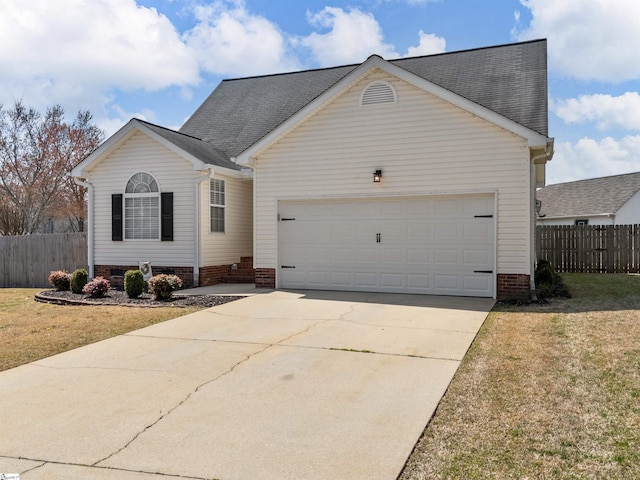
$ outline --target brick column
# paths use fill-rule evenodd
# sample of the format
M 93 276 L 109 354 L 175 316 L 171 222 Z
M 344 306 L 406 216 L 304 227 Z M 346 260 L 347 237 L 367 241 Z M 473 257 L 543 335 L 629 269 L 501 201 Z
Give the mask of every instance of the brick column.
M 275 268 L 255 268 L 255 284 L 256 288 L 275 288 Z
M 530 276 L 523 274 L 497 274 L 497 299 L 500 300 L 510 299 L 527 300 L 530 298 Z

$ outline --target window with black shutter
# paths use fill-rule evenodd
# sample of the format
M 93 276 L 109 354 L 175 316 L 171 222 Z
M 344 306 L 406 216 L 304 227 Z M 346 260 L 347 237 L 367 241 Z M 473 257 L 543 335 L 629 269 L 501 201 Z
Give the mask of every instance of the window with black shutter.
M 123 207 L 123 194 L 112 194 L 112 241 L 123 241 L 123 228 L 122 213 Z

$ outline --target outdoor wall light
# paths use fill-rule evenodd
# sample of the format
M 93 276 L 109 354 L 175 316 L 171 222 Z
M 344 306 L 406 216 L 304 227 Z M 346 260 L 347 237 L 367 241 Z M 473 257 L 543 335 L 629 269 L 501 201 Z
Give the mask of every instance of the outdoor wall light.
M 380 169 L 373 171 L 373 182 L 375 183 L 379 183 L 381 182 L 382 174 L 382 170 Z

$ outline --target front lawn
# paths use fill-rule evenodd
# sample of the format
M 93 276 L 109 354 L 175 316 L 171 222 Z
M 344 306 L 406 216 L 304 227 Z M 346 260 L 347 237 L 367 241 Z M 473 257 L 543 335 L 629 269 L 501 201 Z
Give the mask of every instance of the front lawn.
M 34 295 L 42 289 L 19 289 L 5 288 L 0 290 L 0 371 L 14 367 L 121 334 L 156 323 L 197 311 L 198 307 L 177 308 L 171 307 L 150 309 L 115 306 L 63 306 L 34 302 Z
M 573 295 L 571 299 L 554 300 L 550 305 L 494 308 L 462 364 L 443 400 L 406 466 L 400 480 L 436 479 L 622 479 L 640 478 L 640 276 L 563 274 L 562 278 Z

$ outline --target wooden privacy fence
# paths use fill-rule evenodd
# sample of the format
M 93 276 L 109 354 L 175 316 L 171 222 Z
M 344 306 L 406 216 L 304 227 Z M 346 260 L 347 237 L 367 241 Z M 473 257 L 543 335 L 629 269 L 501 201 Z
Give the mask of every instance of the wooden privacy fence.
M 536 250 L 537 258 L 548 260 L 552 265 L 556 272 L 603 273 L 640 273 L 640 225 L 569 225 L 565 226 L 543 225 L 536 227 Z
M 85 233 L 13 236 L 0 237 L 0 287 L 28 288 L 45 287 L 50 286 L 47 280 L 49 273 L 54 270 L 64 270 L 71 272 L 78 268 L 87 268 L 87 239 Z

